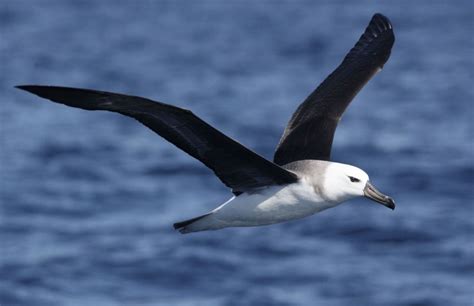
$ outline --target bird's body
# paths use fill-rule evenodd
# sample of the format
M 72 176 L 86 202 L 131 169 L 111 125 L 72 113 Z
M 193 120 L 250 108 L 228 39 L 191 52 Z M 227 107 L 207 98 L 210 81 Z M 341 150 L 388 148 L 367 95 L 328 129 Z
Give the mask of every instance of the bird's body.
M 381 69 L 389 57 L 394 40 L 392 25 L 386 16 L 375 14 L 363 34 L 338 67 L 308 97 L 298 108 L 290 120 L 276 149 L 273 162 L 264 158 L 223 134 L 199 118 L 190 111 L 140 97 L 86 89 L 51 86 L 24 85 L 17 87 L 55 102 L 87 110 L 104 110 L 118 113 L 134 118 L 210 168 L 222 182 L 232 190 L 235 196 L 207 214 L 174 224 L 175 229 L 185 233 L 229 227 L 255 226 L 272 224 L 302 218 L 335 206 L 354 197 L 365 196 L 392 209 L 396 206 L 391 198 L 381 193 L 370 183 L 368 175 L 362 170 L 353 166 L 330 161 L 330 152 L 336 127 L 346 108 L 360 89 Z
M 295 183 L 283 185 L 275 185 L 261 188 L 252 192 L 247 192 L 233 197 L 226 202 L 209 213 L 202 216 L 197 220 L 188 224 L 187 221 L 176 226 L 182 233 L 206 230 L 213 230 L 228 227 L 240 227 L 266 225 L 303 218 L 340 204 L 347 200 L 346 194 L 338 194 L 336 186 L 333 180 L 337 179 L 340 169 L 344 169 L 349 176 L 355 175 L 359 177 L 368 177 L 363 171 L 353 166 L 333 162 L 313 160 L 305 160 L 288 164 L 283 167 L 299 176 Z
M 325 209 L 333 207 L 339 204 L 338 202 L 325 198 L 324 191 L 318 188 L 314 181 L 320 181 L 324 180 L 324 169 L 327 162 L 321 161 L 314 161 L 313 175 L 301 175 L 297 182 L 285 185 L 264 187 L 251 193 L 246 192 L 238 196 L 233 197 L 223 204 L 204 216 L 203 218 L 187 226 L 179 228 L 182 233 L 194 231 L 198 231 L 228 227 L 240 227 L 266 225 L 288 221 L 303 218 L 312 215 Z
M 332 207 L 331 203 L 327 202 L 316 193 L 306 180 L 302 179 L 301 181 L 287 185 L 265 187 L 254 193 L 245 193 L 239 196 L 235 196 L 199 220 L 178 229 L 183 233 L 206 230 L 213 230 L 228 227 L 242 227 L 266 225 L 278 223 L 302 218 L 313 214 L 327 208 Z

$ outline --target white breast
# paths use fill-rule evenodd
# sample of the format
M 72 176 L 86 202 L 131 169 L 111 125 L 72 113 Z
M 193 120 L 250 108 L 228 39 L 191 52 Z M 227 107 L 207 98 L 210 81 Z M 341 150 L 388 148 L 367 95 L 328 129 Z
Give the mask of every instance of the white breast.
M 237 197 L 233 198 L 214 210 L 214 217 L 228 226 L 252 226 L 270 224 L 301 218 L 311 215 L 320 211 L 338 205 L 335 203 L 328 202 L 315 192 L 314 188 L 307 183 L 304 178 L 296 183 L 283 186 L 272 186 L 261 190 L 257 193 L 249 194 L 245 193 Z

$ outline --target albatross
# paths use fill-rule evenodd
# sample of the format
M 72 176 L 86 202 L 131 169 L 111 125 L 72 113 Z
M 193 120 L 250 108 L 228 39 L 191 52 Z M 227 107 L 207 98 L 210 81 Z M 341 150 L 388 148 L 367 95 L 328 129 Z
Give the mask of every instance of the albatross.
M 114 112 L 134 118 L 182 150 L 203 163 L 232 191 L 233 195 L 229 200 L 206 214 L 174 224 L 174 228 L 182 233 L 221 229 L 228 227 L 242 227 L 268 225 L 302 218 L 336 206 L 350 199 L 364 196 L 391 209 L 395 208 L 394 200 L 375 188 L 366 172 L 355 166 L 331 161 L 330 156 L 334 133 L 344 111 L 359 91 L 384 65 L 389 58 L 394 41 L 394 33 L 389 19 L 378 13 L 373 16 L 364 32 L 337 68 L 307 97 L 292 116 L 275 151 L 273 162 L 264 158 L 216 129 L 195 115 L 191 111 L 141 97 L 95 90 L 54 86 L 24 85 L 16 87 L 51 101 L 86 110 L 102 110 Z

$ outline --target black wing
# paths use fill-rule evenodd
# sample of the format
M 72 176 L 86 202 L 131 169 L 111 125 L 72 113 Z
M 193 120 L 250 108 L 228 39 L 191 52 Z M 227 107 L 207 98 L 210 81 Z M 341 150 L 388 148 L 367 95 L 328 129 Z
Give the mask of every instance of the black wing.
M 170 142 L 200 161 L 213 170 L 223 183 L 232 189 L 235 194 L 256 188 L 272 185 L 292 183 L 297 180 L 297 176 L 260 156 L 217 130 L 196 116 L 190 111 L 162 103 L 139 97 L 100 91 L 62 87 L 25 85 L 17 87 L 47 99 L 70 106 L 90 110 L 103 110 L 115 112 L 131 117 L 139 121 Z
M 347 106 L 359 91 L 383 66 L 388 59 L 394 42 L 394 36 L 391 23 L 388 18 L 380 14 L 375 14 L 372 18 L 364 33 L 356 44 L 345 57 L 343 61 L 316 89 L 298 108 L 287 125 L 274 156 L 274 163 L 282 165 L 295 161 L 308 159 L 329 160 L 335 130 L 340 119 Z

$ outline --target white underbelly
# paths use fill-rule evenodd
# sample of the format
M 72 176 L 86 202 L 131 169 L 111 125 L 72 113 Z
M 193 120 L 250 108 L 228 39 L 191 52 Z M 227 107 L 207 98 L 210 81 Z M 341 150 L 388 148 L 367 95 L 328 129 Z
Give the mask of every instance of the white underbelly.
M 273 186 L 260 190 L 259 193 L 245 194 L 233 198 L 214 210 L 214 217 L 225 224 L 225 226 L 252 226 L 270 224 L 302 218 L 313 214 L 325 209 L 335 206 L 336 204 L 325 200 L 315 192 L 312 186 L 308 185 L 303 179 L 297 183 L 285 186 Z

